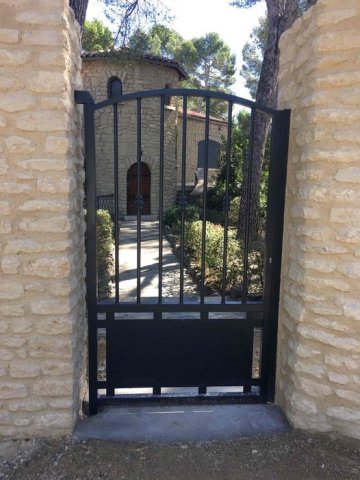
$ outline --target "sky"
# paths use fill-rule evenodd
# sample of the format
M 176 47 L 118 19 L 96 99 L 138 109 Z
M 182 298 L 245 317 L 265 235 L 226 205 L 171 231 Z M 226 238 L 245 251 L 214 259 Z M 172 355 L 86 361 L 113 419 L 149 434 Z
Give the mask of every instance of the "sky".
M 167 6 L 175 17 L 170 26 L 180 33 L 185 39 L 190 39 L 194 37 L 198 37 L 210 32 L 217 32 L 224 41 L 230 48 L 232 53 L 236 54 L 237 62 L 236 82 L 232 87 L 235 94 L 245 98 L 250 98 L 249 91 L 245 88 L 243 80 L 239 73 L 241 67 L 242 59 L 241 53 L 244 45 L 249 39 L 250 34 L 252 30 L 257 24 L 260 16 L 264 16 L 266 9 L 264 0 L 262 0 L 250 9 L 242 9 L 229 6 L 229 0 L 162 0 L 162 3 Z M 87 19 L 90 20 L 97 18 L 107 24 L 107 21 L 102 12 L 102 4 L 101 0 L 89 0 L 89 4 L 87 12 Z

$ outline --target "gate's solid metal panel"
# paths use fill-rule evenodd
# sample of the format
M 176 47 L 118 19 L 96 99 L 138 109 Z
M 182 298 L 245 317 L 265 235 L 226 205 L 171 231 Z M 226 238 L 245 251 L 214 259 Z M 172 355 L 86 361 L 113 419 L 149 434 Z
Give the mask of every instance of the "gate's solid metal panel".
M 253 325 L 251 321 L 226 319 L 190 320 L 167 319 L 162 321 L 150 320 L 123 320 L 112 322 L 107 331 L 107 384 L 114 388 L 127 387 L 167 387 L 241 385 L 248 385 L 252 383 Z

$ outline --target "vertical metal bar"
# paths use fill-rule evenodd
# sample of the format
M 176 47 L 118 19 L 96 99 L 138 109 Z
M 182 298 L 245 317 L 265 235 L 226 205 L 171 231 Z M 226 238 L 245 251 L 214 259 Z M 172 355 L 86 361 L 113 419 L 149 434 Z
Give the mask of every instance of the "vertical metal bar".
M 94 103 L 92 99 L 89 102 L 84 104 L 85 155 L 86 184 L 87 224 L 86 236 L 87 240 L 86 271 L 87 291 L 88 327 L 89 379 L 89 414 L 94 416 L 97 412 L 97 366 L 98 362 L 97 357 L 97 256 L 96 227 L 96 179 L 95 146 Z
M 246 160 L 247 164 L 247 176 L 245 184 L 247 186 L 246 197 L 245 227 L 244 239 L 243 266 L 243 277 L 242 300 L 243 303 L 247 303 L 248 281 L 248 265 L 249 247 L 250 219 L 251 197 L 251 188 L 253 168 L 253 161 L 254 139 L 254 126 L 256 110 L 251 109 L 251 122 L 250 131 L 249 148 L 248 155 Z
M 114 190 L 115 200 L 114 204 L 115 226 L 115 302 L 118 303 L 119 301 L 119 184 L 118 186 L 119 178 L 119 161 L 118 138 L 118 104 L 114 104 L 113 107 L 114 123 L 113 121 L 114 135 Z
M 107 324 L 106 331 L 106 380 L 107 384 L 106 391 L 106 396 L 114 396 L 115 394 L 115 390 L 114 385 L 110 385 L 110 380 L 108 374 L 108 368 L 112 361 L 112 360 L 108 346 L 108 340 L 113 334 L 113 329 L 115 318 L 115 313 L 113 312 L 107 312 L 106 315 Z
M 160 159 L 159 174 L 160 178 L 159 185 L 159 250 L 158 291 L 158 303 L 161 304 L 162 302 L 162 293 L 163 285 L 162 281 L 163 271 L 163 209 L 164 187 L 164 122 L 164 117 L 165 97 L 163 94 L 160 98 Z
M 141 98 L 138 98 L 137 101 L 137 303 L 140 304 L 141 302 L 141 211 L 142 207 L 141 188 L 141 158 L 142 154 L 141 141 Z
M 226 176 L 225 187 L 224 210 L 225 215 L 224 224 L 224 240 L 223 257 L 222 280 L 222 294 L 221 303 L 225 303 L 226 291 L 227 264 L 228 238 L 229 211 L 230 202 L 229 201 L 229 193 L 230 171 L 231 152 L 232 146 L 232 114 L 233 104 L 229 101 L 228 110 L 228 127 L 227 138 L 226 161 Z
M 261 366 L 261 397 L 264 402 L 273 402 L 275 394 L 275 381 L 276 363 L 278 318 L 280 287 L 281 261 L 283 230 L 285 198 L 288 150 L 291 110 L 284 110 L 276 113 L 273 118 L 273 125 L 269 171 L 268 198 L 266 232 L 265 275 L 264 297 L 265 309 Z
M 207 203 L 207 197 L 208 175 L 208 165 L 209 143 L 210 104 L 210 97 L 206 97 L 206 108 L 205 131 L 204 168 L 203 195 L 203 212 L 202 235 L 202 240 L 201 263 L 201 274 L 200 297 L 200 303 L 204 303 L 205 291 L 205 272 L 206 250 L 206 225 Z
M 180 204 L 181 208 L 181 225 L 180 256 L 180 285 L 179 300 L 182 305 L 184 298 L 184 255 L 185 233 L 185 213 L 186 199 L 185 195 L 186 173 L 186 158 L 187 136 L 187 96 L 183 96 L 183 113 L 182 117 L 183 121 L 182 130 L 182 156 L 181 189 L 181 200 Z

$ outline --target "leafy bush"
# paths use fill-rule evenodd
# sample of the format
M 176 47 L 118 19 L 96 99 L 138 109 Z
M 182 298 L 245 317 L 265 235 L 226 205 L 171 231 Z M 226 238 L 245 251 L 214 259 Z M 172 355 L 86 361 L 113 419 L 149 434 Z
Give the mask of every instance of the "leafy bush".
M 206 279 L 206 284 L 215 289 L 220 289 L 222 285 L 223 259 L 224 247 L 224 228 L 220 225 L 207 222 L 206 227 L 205 275 Z M 229 288 L 238 282 L 242 275 L 242 251 L 240 243 L 237 239 L 234 231 L 229 230 L 228 235 L 226 288 Z M 199 269 L 201 268 L 202 232 L 202 221 L 197 221 L 186 224 L 185 233 L 185 247 L 192 259 L 194 266 Z
M 232 225 L 237 225 L 238 221 L 240 206 L 240 196 L 233 198 L 230 203 L 229 212 L 229 223 Z
M 175 228 L 180 225 L 181 217 L 181 206 L 173 206 L 166 210 L 164 217 L 164 224 L 171 228 Z M 190 204 L 185 207 L 184 214 L 185 221 L 191 222 L 199 220 L 200 216 L 200 208 L 196 205 Z
M 96 232 L 97 236 L 98 278 L 98 295 L 100 300 L 107 298 L 111 295 L 111 271 L 113 264 L 112 248 L 113 246 L 113 223 L 110 214 L 107 210 L 97 210 L 97 227 Z

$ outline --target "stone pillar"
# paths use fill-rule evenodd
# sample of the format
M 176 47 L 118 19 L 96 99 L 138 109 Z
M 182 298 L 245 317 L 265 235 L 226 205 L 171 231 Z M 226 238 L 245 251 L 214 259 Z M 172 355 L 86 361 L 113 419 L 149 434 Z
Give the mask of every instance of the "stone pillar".
M 279 79 L 280 107 L 292 109 L 285 221 L 279 333 L 278 345 L 277 400 L 283 407 L 292 425 L 310 430 L 336 432 L 360 439 L 360 33 L 360 4 L 358 0 L 319 0 L 316 4 L 283 35 L 280 42 L 281 62 Z
M 79 408 L 79 386 L 84 364 L 83 358 L 85 334 L 84 277 L 84 227 L 82 205 L 84 179 L 81 153 L 80 110 L 74 105 L 73 92 L 75 88 L 81 88 L 79 27 L 66 0 L 0 0 L 0 256 L 0 435 L 16 437 L 65 434 L 72 430 Z

